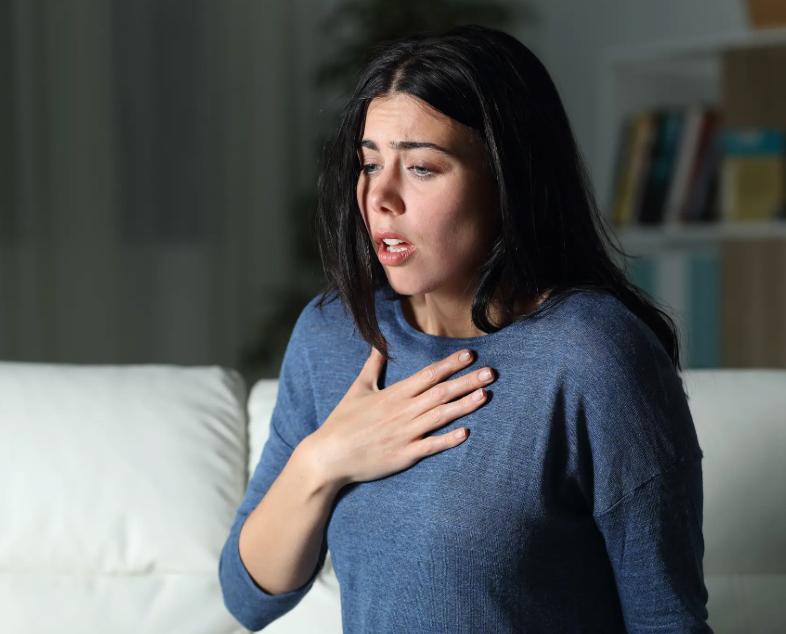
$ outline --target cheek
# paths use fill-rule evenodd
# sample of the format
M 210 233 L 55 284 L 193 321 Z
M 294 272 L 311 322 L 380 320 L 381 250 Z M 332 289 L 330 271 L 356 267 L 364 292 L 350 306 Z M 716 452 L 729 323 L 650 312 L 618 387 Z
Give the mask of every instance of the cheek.
M 478 238 L 483 234 L 483 224 L 487 218 L 488 212 L 469 190 L 457 187 L 427 201 L 422 201 L 424 213 L 418 215 L 425 220 L 421 224 L 423 235 L 432 235 L 432 248 L 440 253 L 453 259 L 469 256 L 479 247 Z
M 359 211 L 367 230 L 369 226 L 368 222 L 365 203 L 364 204 L 365 196 L 365 189 L 362 183 L 359 180 L 356 190 L 356 199 Z

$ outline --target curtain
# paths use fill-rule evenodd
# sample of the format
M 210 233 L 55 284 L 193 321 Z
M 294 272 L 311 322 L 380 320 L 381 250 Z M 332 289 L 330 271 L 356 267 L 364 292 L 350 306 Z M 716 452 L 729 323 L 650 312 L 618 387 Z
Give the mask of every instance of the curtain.
M 255 337 L 254 326 L 269 308 L 261 290 L 270 284 L 286 284 L 292 274 L 292 229 L 287 222 L 288 207 L 299 178 L 300 149 L 309 143 L 298 118 L 303 114 L 297 43 L 304 38 L 295 3 L 193 0 L 87 0 L 78 4 L 28 0 L 15 0 L 0 4 L 0 332 L 0 359 L 82 363 L 236 364 L 242 346 Z

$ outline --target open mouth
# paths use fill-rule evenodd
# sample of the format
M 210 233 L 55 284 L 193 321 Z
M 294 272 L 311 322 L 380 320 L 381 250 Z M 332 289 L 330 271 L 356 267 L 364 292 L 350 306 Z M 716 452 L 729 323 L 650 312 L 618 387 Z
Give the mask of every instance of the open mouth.
M 383 248 L 386 252 L 391 253 L 403 252 L 413 245 L 409 243 L 401 240 L 393 240 L 387 239 L 387 241 L 383 240 L 381 248 Z
M 385 265 L 394 266 L 405 262 L 416 250 L 416 246 L 409 243 L 400 243 L 392 245 L 388 245 L 383 242 L 379 242 L 377 254 L 381 263 Z

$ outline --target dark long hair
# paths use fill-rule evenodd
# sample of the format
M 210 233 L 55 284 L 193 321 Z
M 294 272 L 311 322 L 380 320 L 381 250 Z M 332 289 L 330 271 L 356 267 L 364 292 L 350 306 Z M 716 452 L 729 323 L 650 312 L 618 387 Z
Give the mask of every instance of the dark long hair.
M 369 102 L 375 97 L 400 92 L 415 96 L 447 116 L 479 132 L 499 197 L 500 228 L 485 261 L 478 270 L 479 282 L 472 301 L 471 318 L 476 327 L 487 334 L 501 329 L 489 320 L 491 299 L 498 301 L 505 325 L 551 309 L 576 291 L 598 290 L 617 297 L 652 329 L 679 372 L 680 368 L 678 333 L 673 320 L 627 278 L 609 256 L 608 246 L 626 256 L 610 239 L 603 215 L 599 212 L 591 182 L 558 91 L 541 61 L 522 43 L 502 30 L 466 24 L 437 35 L 423 33 L 376 46 L 361 72 L 354 92 L 343 110 L 337 133 L 328 147 L 319 179 L 316 224 L 319 249 L 327 280 L 317 306 L 341 297 L 344 308 L 352 313 L 356 331 L 388 359 L 392 359 L 376 318 L 375 291 L 381 288 L 390 300 L 404 297 L 391 288 L 357 204 L 356 189 L 361 167 L 357 152 Z M 513 309 L 517 300 L 540 298 L 547 289 L 552 289 L 548 299 L 529 315 L 517 315 Z

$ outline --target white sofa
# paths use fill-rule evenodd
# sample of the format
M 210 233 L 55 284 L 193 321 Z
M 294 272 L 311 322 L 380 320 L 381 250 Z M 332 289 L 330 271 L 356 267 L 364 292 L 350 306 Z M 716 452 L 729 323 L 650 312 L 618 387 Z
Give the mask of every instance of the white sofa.
M 249 398 L 243 380 L 235 371 L 217 367 L 52 365 L 0 362 L 0 634 L 99 634 L 225 634 L 246 632 L 225 609 L 217 576 L 218 556 L 268 434 L 267 425 L 275 402 L 277 380 L 262 380 L 252 387 Z M 786 370 L 688 370 L 684 374 L 704 459 L 704 494 L 705 577 L 709 592 L 709 621 L 716 634 L 776 634 L 786 630 Z M 341 633 L 339 589 L 329 559 L 313 588 L 298 606 L 264 630 L 273 634 Z

